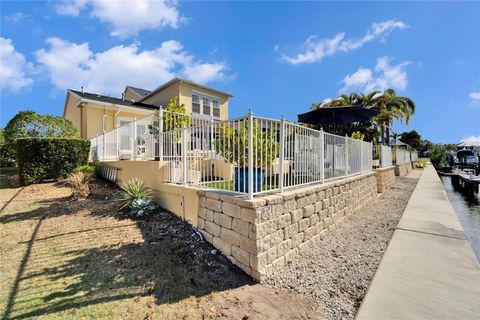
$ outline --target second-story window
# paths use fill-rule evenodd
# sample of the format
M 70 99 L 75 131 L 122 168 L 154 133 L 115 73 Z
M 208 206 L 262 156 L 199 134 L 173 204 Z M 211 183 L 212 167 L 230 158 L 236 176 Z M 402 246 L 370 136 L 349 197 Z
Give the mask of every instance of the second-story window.
M 211 109 L 210 104 L 210 98 L 208 97 L 203 97 L 203 114 L 208 115 L 210 115 L 210 107 Z
M 198 95 L 194 94 L 192 94 L 192 112 L 195 113 L 200 113 L 200 97 Z
M 213 116 L 216 117 L 220 117 L 220 105 L 218 100 L 217 99 L 213 99 L 212 101 L 213 111 Z

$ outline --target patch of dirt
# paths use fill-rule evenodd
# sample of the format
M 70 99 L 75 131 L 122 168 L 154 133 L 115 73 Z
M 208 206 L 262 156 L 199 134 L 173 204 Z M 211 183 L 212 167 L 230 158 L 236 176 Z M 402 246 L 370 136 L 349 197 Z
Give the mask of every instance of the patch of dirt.
M 84 200 L 72 201 L 71 190 L 60 182 L 38 184 L 25 187 L 0 214 L 0 226 L 4 237 L 0 237 L 0 260 L 9 262 L 0 267 L 0 282 L 5 284 L 0 295 L 0 310 L 7 310 L 5 318 L 77 318 L 192 319 L 321 319 L 316 304 L 302 295 L 278 291 L 257 283 L 234 265 L 209 243 L 190 224 L 167 211 L 159 209 L 155 214 L 140 220 L 133 220 L 119 213 L 119 187 L 105 181 L 95 180 L 89 184 L 91 195 Z M 25 261 L 25 269 L 19 268 L 21 261 Z

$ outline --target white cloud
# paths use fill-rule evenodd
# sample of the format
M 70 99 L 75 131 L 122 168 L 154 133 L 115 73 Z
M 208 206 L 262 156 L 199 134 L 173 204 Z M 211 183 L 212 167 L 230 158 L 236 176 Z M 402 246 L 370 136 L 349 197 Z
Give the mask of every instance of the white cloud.
M 278 44 L 274 49 L 281 54 L 281 60 L 294 65 L 305 63 L 319 62 L 325 57 L 334 55 L 339 51 L 346 52 L 360 48 L 367 43 L 379 38 L 384 42 L 386 38 L 393 30 L 400 29 L 404 29 L 408 27 L 406 24 L 400 21 L 392 20 L 382 22 L 373 24 L 364 36 L 358 39 L 345 39 L 345 33 L 340 33 L 332 38 L 324 38 L 319 40 L 314 36 L 308 37 L 301 47 L 302 52 L 293 56 L 289 56 L 280 52 Z
M 63 89 L 84 87 L 87 91 L 118 96 L 126 84 L 152 89 L 176 76 L 182 76 L 197 82 L 206 83 L 217 80 L 223 80 L 227 68 L 225 64 L 217 62 L 211 63 L 204 63 L 186 52 L 180 42 L 172 40 L 163 42 L 160 46 L 152 50 L 141 50 L 138 43 L 134 43 L 128 46 L 119 45 L 102 52 L 92 52 L 88 43 L 77 44 L 58 38 L 50 38 L 46 40 L 49 45 L 49 49 L 41 49 L 36 52 L 36 60 L 48 73 L 53 84 L 58 88 Z
M 90 15 L 111 26 L 111 35 L 116 37 L 123 38 L 136 35 L 141 31 L 151 29 L 160 29 L 168 26 L 173 28 L 177 27 L 182 18 L 176 7 L 177 2 L 173 0 L 147 0 L 123 1 L 86 0 L 69 0 L 71 1 L 61 2 L 55 6 L 56 12 L 61 15 L 78 16 L 83 9 L 90 9 Z
M 28 17 L 27 15 L 21 12 L 16 12 L 11 15 L 5 16 L 5 20 L 8 22 L 11 22 L 16 23 L 21 21 Z
M 33 83 L 33 79 L 29 77 L 29 74 L 33 69 L 31 64 L 27 62 L 23 54 L 17 51 L 16 50 L 11 39 L 0 37 L 0 89 L 13 92 L 16 92 L 31 85 Z
M 361 67 L 355 72 L 346 76 L 343 80 L 344 87 L 339 91 L 343 92 L 352 91 L 369 92 L 375 90 L 379 90 L 381 91 L 388 88 L 399 90 L 404 90 L 407 86 L 408 83 L 406 67 L 412 62 L 406 61 L 396 65 L 392 65 L 392 58 L 385 56 L 377 59 L 377 63 L 374 69 L 363 68 Z
M 66 0 L 68 1 L 64 1 L 58 2 L 55 6 L 55 10 L 57 14 L 62 15 L 73 16 L 77 16 L 79 15 L 81 10 L 87 5 L 87 0 Z
M 480 136 L 476 136 L 473 135 L 465 137 L 459 142 L 471 142 L 475 143 L 480 144 Z
M 469 97 L 473 100 L 476 101 L 480 101 L 480 91 L 476 91 L 478 92 L 473 92 L 469 93 Z

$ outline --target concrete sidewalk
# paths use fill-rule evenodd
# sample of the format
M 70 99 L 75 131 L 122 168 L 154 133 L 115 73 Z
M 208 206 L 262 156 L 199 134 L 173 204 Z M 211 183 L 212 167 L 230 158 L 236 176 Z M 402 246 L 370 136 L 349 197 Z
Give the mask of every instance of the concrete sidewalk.
M 355 319 L 480 319 L 480 268 L 454 210 L 449 202 L 442 184 L 434 168 L 430 166 L 425 169 L 419 182 L 396 229 L 365 298 Z

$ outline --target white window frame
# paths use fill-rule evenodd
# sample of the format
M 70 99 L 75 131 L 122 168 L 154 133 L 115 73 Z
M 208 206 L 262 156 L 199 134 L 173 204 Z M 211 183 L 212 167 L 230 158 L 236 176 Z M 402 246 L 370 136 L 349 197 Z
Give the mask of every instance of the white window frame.
M 202 100 L 202 95 L 195 92 L 192 92 L 192 99 L 191 97 L 192 105 L 192 113 L 201 114 Z M 194 111 L 194 106 L 193 108 L 194 103 L 193 96 L 197 96 L 198 98 L 198 112 L 196 111 Z
M 220 118 L 221 113 L 220 110 L 221 110 L 220 103 L 220 99 L 216 98 L 213 98 L 212 101 L 212 115 L 217 118 Z M 217 103 L 217 107 L 215 107 L 213 103 L 215 100 Z M 218 116 L 216 115 L 215 114 L 215 110 L 218 110 Z
M 219 111 L 219 116 L 215 116 L 214 113 L 213 100 L 219 101 L 218 102 L 218 108 L 217 108 L 220 112 L 221 108 L 220 101 L 220 97 L 216 96 L 215 96 L 201 92 L 200 91 L 192 90 L 192 113 L 199 114 L 206 116 L 213 116 L 213 118 L 219 119 L 220 117 L 220 113 Z M 203 99 L 204 97 L 208 98 L 210 102 L 210 114 L 206 115 L 203 111 Z M 200 108 L 200 112 L 198 113 L 193 111 L 193 95 L 195 95 L 199 97 Z
M 211 114 L 212 104 L 212 99 L 208 96 L 204 95 L 203 97 L 202 95 L 202 102 L 203 114 L 206 115 L 210 116 L 212 113 Z M 205 101 L 208 100 L 208 105 L 205 104 Z M 206 113 L 206 110 L 208 110 L 208 113 Z

